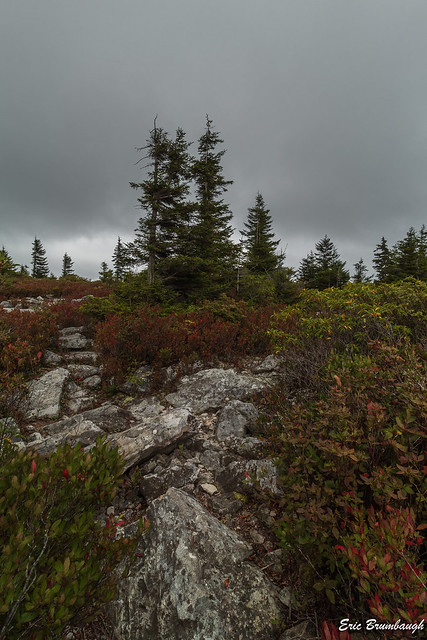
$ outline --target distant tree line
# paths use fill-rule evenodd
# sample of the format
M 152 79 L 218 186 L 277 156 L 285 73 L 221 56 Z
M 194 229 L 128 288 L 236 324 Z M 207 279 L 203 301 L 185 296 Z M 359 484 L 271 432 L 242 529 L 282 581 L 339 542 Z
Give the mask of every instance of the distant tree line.
M 285 300 L 295 294 L 295 285 L 322 290 L 329 287 L 340 287 L 350 280 L 350 273 L 331 239 L 326 234 L 301 262 L 297 271 L 284 266 L 285 254 L 278 251 L 279 240 L 274 237 L 272 218 L 261 193 L 256 193 L 254 204 L 249 209 L 239 245 L 233 242 L 232 214 L 223 197 L 232 181 L 224 177 L 222 159 L 225 153 L 219 133 L 214 130 L 212 120 L 206 115 L 205 129 L 198 141 L 196 157 L 190 154 L 191 145 L 182 129 L 178 128 L 173 138 L 155 122 L 145 146 L 137 149 L 142 156 L 137 164 L 143 163 L 145 173 L 143 182 L 130 184 L 138 193 L 137 203 L 143 214 L 138 220 L 133 241 L 125 244 L 119 236 L 112 257 L 112 270 L 102 261 L 99 279 L 105 282 L 119 282 L 135 280 L 135 285 L 149 293 L 167 291 L 179 299 L 190 301 L 213 298 L 233 291 L 241 297 L 254 301 Z M 373 262 L 377 282 L 392 282 L 411 276 L 423 280 L 427 280 L 427 231 L 424 225 L 418 233 L 411 227 L 404 238 L 390 248 L 384 237 L 375 248 Z M 46 253 L 40 240 L 36 236 L 32 247 L 31 276 L 35 278 L 49 277 L 49 269 Z M 0 273 L 30 273 L 27 265 L 16 265 L 4 247 L 0 254 Z M 362 258 L 354 264 L 353 281 L 369 282 L 368 270 Z M 62 276 L 74 275 L 72 258 L 65 252 L 62 264 Z

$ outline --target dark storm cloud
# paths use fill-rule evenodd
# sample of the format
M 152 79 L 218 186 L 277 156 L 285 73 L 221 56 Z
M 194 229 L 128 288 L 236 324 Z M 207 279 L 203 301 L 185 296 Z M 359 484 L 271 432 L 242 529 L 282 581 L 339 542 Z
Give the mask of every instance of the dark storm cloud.
M 61 257 L 66 250 L 73 258 L 77 273 L 95 278 L 102 260 L 109 261 L 118 235 L 130 240 L 140 213 L 135 207 L 137 195 L 127 183 L 143 179 L 135 147 L 143 146 L 157 113 L 159 124 L 171 133 L 181 125 L 193 141 L 203 132 L 205 114 L 209 112 L 228 149 L 223 161 L 227 178 L 235 180 L 227 195 L 235 216 L 236 238 L 258 190 L 262 192 L 274 218 L 276 233 L 287 247 L 288 263 L 296 266 L 322 235 L 329 234 L 350 266 L 362 255 L 369 263 L 373 249 L 383 234 L 393 243 L 412 225 L 418 229 L 426 221 L 427 127 L 426 45 L 425 34 L 427 6 L 424 0 L 361 0 L 355 4 L 336 0 L 204 1 L 198 0 L 162 1 L 56 0 L 1 1 L 0 46 L 0 244 L 4 243 L 16 261 L 28 263 L 33 235 L 43 240 L 54 272 L 59 273 Z

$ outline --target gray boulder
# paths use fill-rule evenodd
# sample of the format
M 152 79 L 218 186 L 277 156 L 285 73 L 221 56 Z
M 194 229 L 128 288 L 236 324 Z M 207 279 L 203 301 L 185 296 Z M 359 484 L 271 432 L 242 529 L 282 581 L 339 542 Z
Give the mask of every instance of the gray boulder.
M 155 396 L 146 398 L 141 401 L 132 403 L 126 406 L 128 409 L 136 419 L 142 421 L 148 418 L 151 418 L 160 414 L 164 410 L 164 406 L 160 404 L 159 400 Z
M 60 432 L 56 434 L 46 438 L 41 441 L 31 442 L 28 446 L 28 448 L 37 450 L 41 455 L 47 455 L 56 450 L 59 445 L 70 444 L 68 445 L 73 446 L 80 442 L 84 448 L 93 444 L 99 436 L 103 435 L 103 431 L 99 427 L 89 420 L 82 420 L 72 426 L 69 430 Z
M 217 410 L 233 399 L 248 399 L 256 392 L 260 392 L 269 385 L 261 377 L 239 374 L 233 369 L 208 369 L 189 376 L 183 377 L 179 383 L 177 392 L 166 395 L 166 400 L 175 407 L 188 407 L 194 414 L 199 414 L 209 410 Z
M 82 383 L 84 387 L 85 387 L 92 390 L 100 386 L 102 381 L 100 376 L 98 375 L 93 375 L 84 379 Z
M 68 368 L 74 378 L 78 378 L 85 379 L 91 376 L 97 375 L 99 372 L 99 368 L 91 365 L 85 364 L 68 364 Z
M 170 487 L 181 488 L 189 485 L 194 488 L 194 484 L 197 480 L 201 471 L 197 466 L 190 462 L 186 462 L 182 464 L 176 462 L 160 473 L 147 474 L 141 478 L 139 486 L 141 493 L 148 502 L 164 494 Z
M 58 365 L 62 362 L 62 358 L 60 355 L 53 352 L 49 350 L 46 350 L 43 355 L 43 360 L 46 365 Z
M 80 333 L 84 330 L 84 327 L 70 327 L 60 330 L 59 344 L 63 349 L 78 350 L 84 349 L 92 345 L 93 341 L 88 339 Z
M 27 420 L 46 418 L 57 418 L 60 413 L 60 403 L 64 389 L 64 385 L 71 375 L 67 369 L 59 368 L 42 375 L 38 380 L 31 381 L 27 386 L 28 391 L 27 406 L 25 416 Z
M 66 354 L 66 359 L 73 362 L 78 362 L 95 364 L 98 360 L 98 356 L 96 352 L 92 351 L 83 351 L 79 352 L 71 352 L 70 354 Z
M 68 398 L 67 405 L 68 411 L 74 414 L 79 413 L 92 408 L 95 402 L 93 395 L 89 395 L 87 391 L 79 387 L 74 382 L 70 383 L 73 385 L 68 391 Z
M 153 502 L 147 512 L 151 528 L 138 545 L 143 558 L 133 568 L 131 577 L 119 580 L 116 599 L 110 606 L 116 633 L 123 640 L 224 640 L 272 640 L 278 637 L 277 628 L 273 621 L 280 617 L 280 610 L 276 600 L 277 590 L 257 567 L 246 561 L 252 549 L 232 531 L 206 511 L 197 500 L 178 489 L 171 488 L 165 495 Z
M 218 422 L 216 430 L 216 436 L 218 440 L 222 440 L 228 437 L 233 436 L 241 437 L 245 435 L 250 425 L 254 425 L 258 417 L 258 411 L 252 403 L 244 402 L 240 400 L 233 400 L 221 410 L 218 416 Z
M 79 414 L 45 426 L 43 431 L 48 435 L 54 435 L 67 432 L 83 421 L 89 421 L 96 425 L 101 430 L 107 433 L 111 433 L 127 429 L 130 425 L 132 417 L 127 411 L 117 406 L 110 403 L 106 403 L 97 408 L 85 411 Z
M 283 358 L 273 354 L 267 356 L 264 360 L 253 369 L 253 372 L 257 374 L 276 372 L 280 372 L 283 367 Z
M 187 409 L 176 409 L 138 424 L 132 428 L 119 434 L 113 434 L 108 438 L 113 446 L 118 446 L 119 450 L 125 461 L 125 471 L 136 464 L 145 460 L 159 453 L 168 453 L 189 437 L 194 422 L 194 418 Z
M 59 331 L 60 336 L 67 336 L 74 335 L 78 333 L 82 333 L 86 327 L 82 326 L 77 326 L 79 327 L 68 327 L 64 328 Z
M 226 492 L 236 491 L 244 493 L 248 488 L 257 487 L 264 491 L 270 492 L 275 495 L 281 495 L 281 490 L 278 483 L 278 474 L 277 469 L 272 460 L 265 459 L 255 460 L 233 461 L 224 468 L 219 471 L 216 479 Z

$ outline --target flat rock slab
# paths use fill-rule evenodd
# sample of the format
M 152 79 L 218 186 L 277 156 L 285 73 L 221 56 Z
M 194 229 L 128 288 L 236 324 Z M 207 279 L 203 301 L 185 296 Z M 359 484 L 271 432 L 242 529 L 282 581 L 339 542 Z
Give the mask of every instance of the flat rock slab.
M 43 360 L 46 365 L 58 365 L 62 362 L 63 358 L 60 355 L 53 352 L 49 350 L 46 350 L 43 355 Z
M 66 382 L 70 377 L 70 372 L 66 369 L 62 368 L 58 368 L 43 375 L 37 380 L 30 381 L 27 386 L 28 391 L 27 408 L 25 415 L 26 420 L 46 418 L 57 418 L 60 413 L 60 403 Z
M 59 334 L 62 338 L 62 336 L 67 336 L 72 335 L 83 332 L 85 328 L 84 326 L 80 326 L 76 327 L 74 326 L 72 327 L 67 327 L 59 330 Z
M 100 376 L 98 375 L 92 375 L 92 376 L 85 378 L 82 383 L 84 387 L 91 390 L 95 389 L 100 386 L 102 381 Z
M 227 404 L 228 400 L 237 399 L 241 400 L 250 398 L 256 392 L 260 392 L 269 386 L 264 379 L 254 376 L 237 373 L 234 369 L 221 369 L 217 368 L 201 371 L 190 376 L 183 377 L 178 385 L 177 392 L 166 395 L 166 399 L 172 406 L 189 408 L 193 413 L 198 414 L 210 410 L 216 410 Z
M 79 333 L 71 334 L 64 335 L 59 337 L 59 346 L 65 349 L 76 350 L 85 349 L 92 345 L 93 341 L 85 337 Z
M 127 406 L 127 408 L 137 420 L 142 421 L 146 420 L 158 415 L 164 411 L 164 407 L 156 397 L 150 397 L 138 402 L 133 402 Z
M 27 448 L 36 450 L 42 455 L 47 455 L 55 451 L 59 445 L 70 444 L 68 445 L 73 446 L 80 442 L 83 447 L 92 445 L 98 437 L 103 435 L 104 433 L 99 427 L 89 420 L 82 420 L 66 431 L 61 432 L 39 441 L 30 443 Z
M 246 561 L 252 549 L 236 534 L 214 517 L 193 497 L 178 489 L 170 488 L 166 494 L 152 502 L 147 512 L 151 528 L 138 545 L 142 558 L 132 569 L 132 576 L 118 581 L 118 588 L 115 601 L 110 605 L 117 634 L 122 640 L 225 640 L 272 640 L 279 635 L 273 621 L 280 618 L 280 610 L 276 600 L 277 590 L 259 568 Z
M 68 364 L 68 368 L 74 378 L 78 378 L 85 379 L 91 376 L 97 375 L 99 372 L 99 368 L 91 365 L 85 364 Z
M 139 488 L 140 492 L 148 502 L 163 495 L 170 487 L 181 488 L 190 486 L 193 490 L 196 482 L 200 474 L 200 470 L 197 466 L 190 462 L 186 462 L 183 464 L 173 464 L 165 470 L 159 473 L 143 475 L 140 481 Z
M 72 429 L 78 424 L 84 421 L 89 421 L 96 425 L 101 430 L 106 433 L 111 433 L 128 429 L 131 424 L 132 418 L 131 414 L 127 411 L 117 406 L 110 403 L 106 403 L 95 409 L 91 409 L 54 423 L 44 426 L 44 432 L 49 436 L 61 433 L 65 434 Z
M 73 352 L 65 356 L 68 361 L 74 362 L 89 363 L 94 364 L 98 361 L 98 356 L 96 352 L 92 351 L 82 351 L 80 352 Z
M 109 441 L 118 448 L 125 461 L 125 470 L 159 453 L 168 452 L 175 448 L 178 444 L 189 437 L 194 423 L 194 418 L 187 409 L 175 409 L 139 424 L 123 433 L 110 435 Z

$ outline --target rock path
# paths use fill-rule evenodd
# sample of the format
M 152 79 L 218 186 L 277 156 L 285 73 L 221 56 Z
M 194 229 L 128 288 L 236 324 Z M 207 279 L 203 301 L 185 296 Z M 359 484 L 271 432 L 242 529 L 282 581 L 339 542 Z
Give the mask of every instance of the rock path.
M 119 516 L 130 524 L 118 529 L 131 534 L 135 517 L 145 513 L 151 522 L 149 533 L 140 542 L 142 559 L 132 576 L 120 582 L 118 597 L 109 610 L 120 639 L 160 640 L 164 638 L 190 640 L 286 639 L 288 631 L 281 635 L 275 620 L 287 615 L 292 596 L 288 590 L 279 588 L 282 552 L 275 544 L 272 534 L 277 513 L 266 506 L 257 512 L 248 508 L 244 495 L 254 482 L 274 494 L 279 493 L 276 468 L 271 461 L 263 457 L 263 442 L 256 436 L 258 411 L 250 401 L 253 394 L 269 388 L 278 378 L 281 362 L 274 356 L 256 360 L 244 371 L 219 367 L 202 369 L 177 381 L 175 392 L 157 396 L 146 394 L 150 371 L 146 366 L 140 370 L 141 381 L 123 386 L 126 392 L 135 392 L 121 403 L 101 402 L 101 366 L 83 327 L 68 327 L 60 331 L 59 352 L 46 351 L 44 355 L 45 372 L 29 384 L 25 426 L 26 442 L 19 445 L 34 448 L 43 455 L 50 453 L 60 444 L 81 442 L 85 448 L 93 447 L 97 437 L 106 434 L 109 441 L 118 447 L 125 460 L 125 471 L 130 480 L 131 492 L 121 491 L 107 511 L 109 516 Z M 254 555 L 270 568 L 269 576 L 249 560 Z

